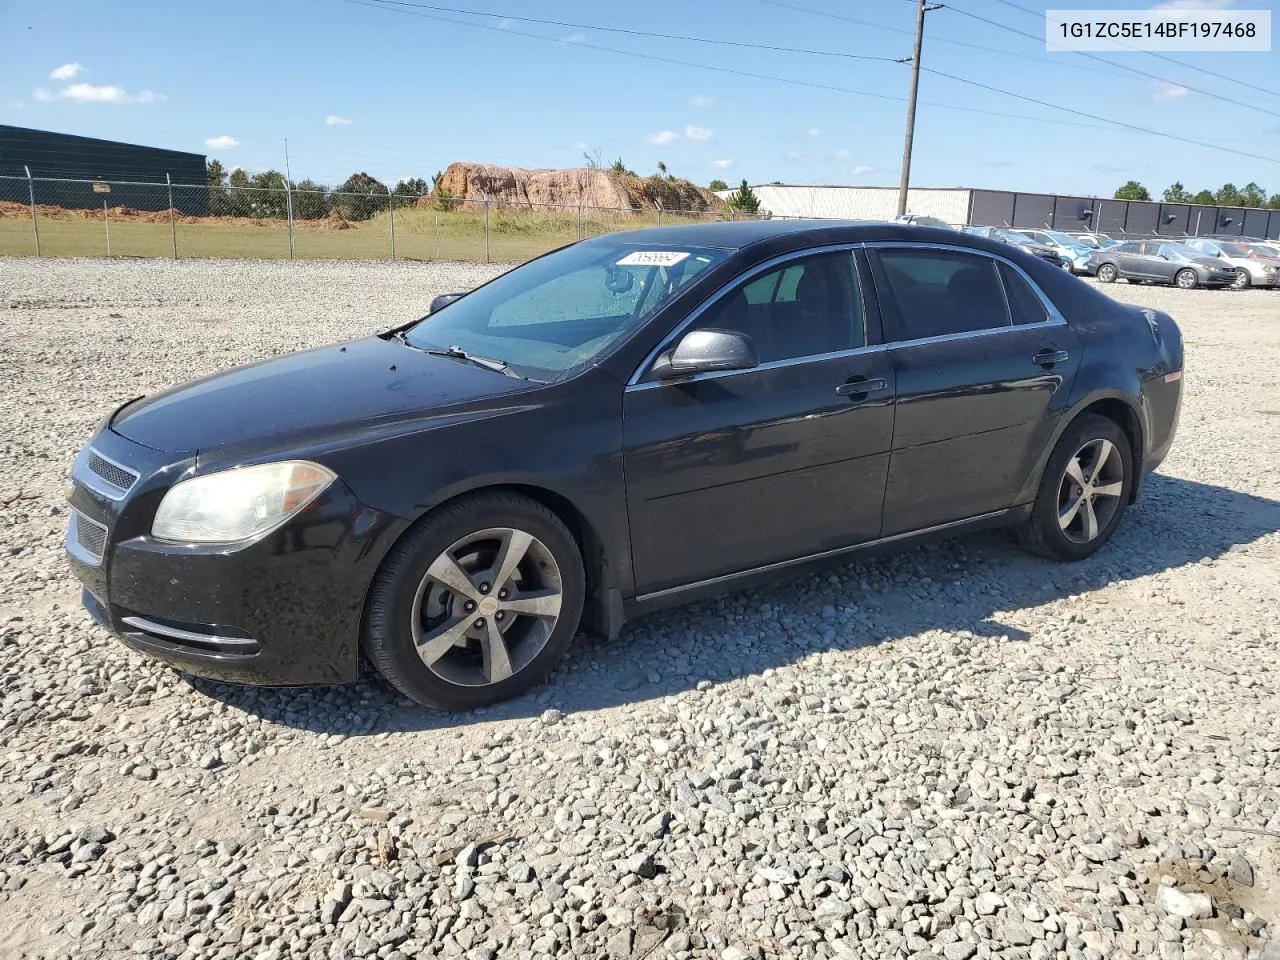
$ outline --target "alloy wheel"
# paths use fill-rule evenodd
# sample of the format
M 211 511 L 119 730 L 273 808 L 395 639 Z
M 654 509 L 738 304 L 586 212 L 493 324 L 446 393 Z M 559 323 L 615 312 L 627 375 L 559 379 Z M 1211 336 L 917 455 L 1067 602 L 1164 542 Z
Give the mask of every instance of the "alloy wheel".
M 1182 289 L 1193 289 L 1197 284 L 1197 277 L 1194 271 L 1190 270 L 1183 270 L 1178 273 L 1175 279 L 1176 285 Z
M 474 532 L 457 540 L 431 563 L 415 594 L 411 610 L 413 643 L 422 662 L 443 681 L 463 686 L 483 686 L 504 681 L 526 667 L 546 645 L 559 621 L 564 587 L 561 572 L 550 550 L 531 534 L 514 528 L 496 527 Z
M 1058 522 L 1065 536 L 1074 543 L 1090 543 L 1106 530 L 1120 508 L 1124 487 L 1124 462 L 1120 449 L 1108 439 L 1100 438 L 1087 442 L 1069 459 L 1060 484 L 1058 500 Z
M 1098 269 L 1097 274 L 1098 279 L 1102 282 L 1112 282 L 1117 278 L 1118 274 L 1117 268 L 1111 264 L 1105 264 Z
M 1251 279 L 1247 271 L 1243 269 L 1237 269 L 1237 275 L 1232 284 L 1232 288 L 1238 290 L 1246 289 L 1250 284 Z

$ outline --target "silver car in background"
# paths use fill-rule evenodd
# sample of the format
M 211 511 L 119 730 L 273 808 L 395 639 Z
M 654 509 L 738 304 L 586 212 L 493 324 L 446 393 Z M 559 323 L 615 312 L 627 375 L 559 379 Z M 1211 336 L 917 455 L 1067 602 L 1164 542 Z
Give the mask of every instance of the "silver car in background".
M 1280 284 L 1280 259 L 1261 255 L 1253 252 L 1243 243 L 1216 240 L 1209 238 L 1190 238 L 1182 242 L 1185 246 L 1198 251 L 1200 255 L 1214 258 L 1237 269 L 1237 277 L 1234 285 L 1236 289 L 1245 289 L 1252 286 L 1273 288 Z
M 1127 242 L 1091 254 L 1087 272 L 1106 284 L 1122 278 L 1134 283 L 1143 282 L 1172 284 L 1182 289 L 1193 289 L 1197 287 L 1223 287 L 1236 285 L 1237 271 L 1214 258 L 1206 256 L 1181 244 L 1149 240 Z

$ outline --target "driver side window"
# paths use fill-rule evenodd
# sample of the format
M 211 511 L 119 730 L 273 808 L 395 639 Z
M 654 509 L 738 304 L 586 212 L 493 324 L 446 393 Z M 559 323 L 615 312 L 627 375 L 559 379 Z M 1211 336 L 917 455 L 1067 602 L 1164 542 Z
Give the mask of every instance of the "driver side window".
M 865 320 L 853 256 L 849 250 L 797 258 L 757 276 L 722 295 L 690 329 L 724 329 L 744 334 L 752 340 L 762 363 L 840 352 L 866 345 Z

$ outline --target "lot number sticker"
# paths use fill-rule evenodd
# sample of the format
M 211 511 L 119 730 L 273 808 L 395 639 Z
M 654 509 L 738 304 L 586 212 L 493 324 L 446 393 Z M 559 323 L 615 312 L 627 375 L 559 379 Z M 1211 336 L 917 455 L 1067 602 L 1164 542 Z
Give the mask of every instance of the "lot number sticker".
M 691 255 L 687 252 L 661 251 L 638 251 L 628 254 L 616 262 L 616 266 L 647 266 L 670 267 L 680 262 Z

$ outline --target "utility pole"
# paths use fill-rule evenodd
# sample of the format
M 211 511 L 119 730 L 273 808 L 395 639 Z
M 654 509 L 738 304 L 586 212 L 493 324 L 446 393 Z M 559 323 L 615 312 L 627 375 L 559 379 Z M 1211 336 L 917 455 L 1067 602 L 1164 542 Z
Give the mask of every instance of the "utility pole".
M 898 215 L 907 213 L 907 202 L 919 80 L 921 55 L 926 12 L 941 8 L 943 4 L 917 0 L 917 15 L 913 57 L 897 61 L 912 63 L 912 75 L 907 114 L 898 204 Z

